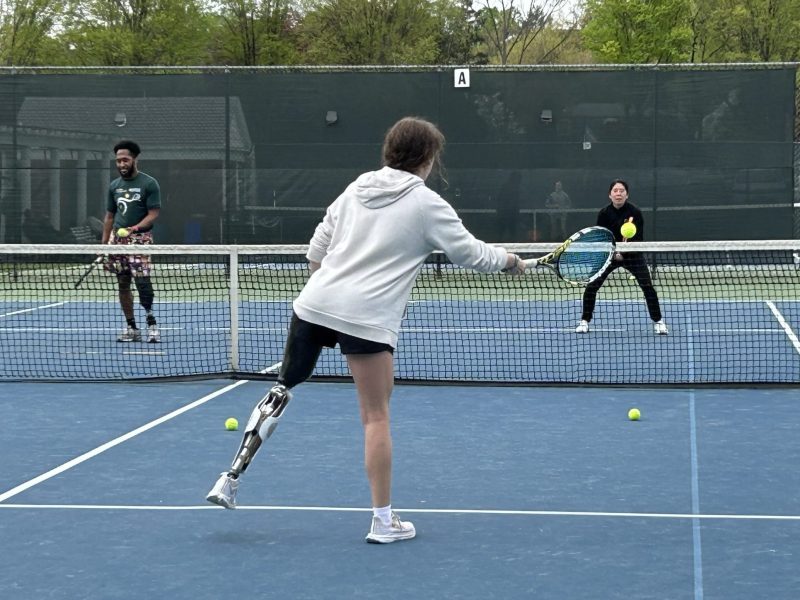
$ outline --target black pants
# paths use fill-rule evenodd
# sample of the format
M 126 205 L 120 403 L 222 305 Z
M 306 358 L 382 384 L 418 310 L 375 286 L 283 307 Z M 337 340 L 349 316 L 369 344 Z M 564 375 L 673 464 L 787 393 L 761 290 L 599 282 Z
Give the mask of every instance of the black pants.
M 609 275 L 618 268 L 626 268 L 635 278 L 644 295 L 650 317 L 655 322 L 660 321 L 662 317 L 657 293 L 653 285 L 648 267 L 644 256 L 640 254 L 623 254 L 623 259 L 619 261 L 614 259 L 607 269 L 594 281 L 588 285 L 583 295 L 583 307 L 582 320 L 591 321 L 595 306 L 597 293 Z

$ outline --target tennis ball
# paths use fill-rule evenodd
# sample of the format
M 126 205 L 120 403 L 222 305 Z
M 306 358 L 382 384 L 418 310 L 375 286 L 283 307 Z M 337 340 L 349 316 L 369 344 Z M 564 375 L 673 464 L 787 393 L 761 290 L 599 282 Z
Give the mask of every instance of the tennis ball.
M 641 414 L 638 408 L 631 408 L 628 413 L 628 418 L 632 421 L 636 421 L 640 420 Z
M 225 422 L 225 426 L 227 430 L 232 431 L 236 431 L 238 428 L 238 422 L 236 418 L 228 418 Z
M 635 225 L 631 222 L 625 222 L 621 227 L 621 234 L 624 238 L 628 239 L 634 236 L 637 230 Z
M 117 237 L 122 238 L 124 238 L 130 235 L 130 233 L 128 229 L 124 228 L 119 228 L 117 231 Z

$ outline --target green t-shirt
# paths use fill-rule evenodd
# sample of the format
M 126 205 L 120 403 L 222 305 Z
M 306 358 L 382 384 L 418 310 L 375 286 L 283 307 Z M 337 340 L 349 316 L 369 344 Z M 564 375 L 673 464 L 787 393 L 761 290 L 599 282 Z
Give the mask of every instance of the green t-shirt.
M 149 209 L 160 208 L 161 204 L 159 184 L 156 179 L 142 172 L 138 172 L 134 178 L 126 179 L 119 177 L 110 183 L 107 198 L 107 211 L 114 214 L 114 229 L 131 227 L 138 224 L 147 214 Z M 150 228 L 141 230 L 147 232 Z

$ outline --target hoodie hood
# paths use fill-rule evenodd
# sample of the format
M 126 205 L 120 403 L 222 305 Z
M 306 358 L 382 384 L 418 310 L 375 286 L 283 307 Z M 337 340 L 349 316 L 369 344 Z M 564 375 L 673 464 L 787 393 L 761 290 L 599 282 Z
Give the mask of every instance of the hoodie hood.
M 359 202 L 368 208 L 375 209 L 384 207 L 396 202 L 415 188 L 424 185 L 424 181 L 418 176 L 408 172 L 384 167 L 379 170 L 362 174 L 355 182 L 354 193 Z

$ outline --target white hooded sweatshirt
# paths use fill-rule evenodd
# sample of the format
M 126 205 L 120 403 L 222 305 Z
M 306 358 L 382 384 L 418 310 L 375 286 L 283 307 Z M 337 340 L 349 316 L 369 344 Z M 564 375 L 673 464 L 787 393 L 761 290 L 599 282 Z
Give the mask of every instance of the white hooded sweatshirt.
M 362 174 L 330 205 L 323 220 L 317 227 L 311 240 L 307 258 L 321 264 L 294 302 L 294 310 L 300 319 L 360 338 L 396 346 L 404 311 L 417 275 L 426 258 L 435 250 L 442 250 L 453 263 L 482 272 L 496 272 L 506 267 L 507 251 L 478 240 L 466 229 L 452 207 L 437 194 L 425 186 L 422 178 L 407 172 L 385 167 L 380 170 Z

